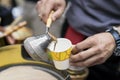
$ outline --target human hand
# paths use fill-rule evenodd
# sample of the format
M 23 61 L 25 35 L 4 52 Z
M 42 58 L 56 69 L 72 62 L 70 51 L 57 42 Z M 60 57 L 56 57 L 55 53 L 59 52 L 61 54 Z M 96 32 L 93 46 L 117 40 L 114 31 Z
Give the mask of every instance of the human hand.
M 73 66 L 87 67 L 95 65 L 104 63 L 112 54 L 114 49 L 116 45 L 115 46 L 115 41 L 112 35 L 111 34 L 106 32 L 107 33 L 100 33 L 87 38 L 87 39 L 77 44 L 73 47 L 72 53 L 70 57 L 70 64 Z
M 7 43 L 5 44 L 15 44 L 15 40 L 11 35 L 8 35 L 3 37 L 3 39 L 4 37 Z M 1 26 L 0 27 L 1 36 L 3 36 L 3 32 L 6 30 Z
M 7 37 L 6 35 L 6 40 L 8 44 L 13 45 L 11 44 L 16 44 L 16 40 L 10 35 L 8 35 Z
M 38 1 L 37 5 L 36 5 L 38 13 L 43 22 L 47 23 L 46 22 L 49 15 L 52 10 L 54 11 L 54 13 L 51 18 L 52 18 L 53 22 L 54 21 L 61 16 L 64 11 L 66 5 L 65 0 L 42 0 Z

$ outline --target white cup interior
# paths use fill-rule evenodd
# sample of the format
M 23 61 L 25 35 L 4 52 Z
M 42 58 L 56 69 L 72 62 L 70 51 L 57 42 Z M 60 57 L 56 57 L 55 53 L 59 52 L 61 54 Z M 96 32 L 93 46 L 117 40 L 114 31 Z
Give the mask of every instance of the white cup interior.
M 61 52 L 65 51 L 71 47 L 72 45 L 71 41 L 65 38 L 58 38 L 57 41 L 55 49 L 54 50 L 55 42 L 56 41 L 52 41 L 48 47 L 49 50 L 52 51 L 57 52 Z

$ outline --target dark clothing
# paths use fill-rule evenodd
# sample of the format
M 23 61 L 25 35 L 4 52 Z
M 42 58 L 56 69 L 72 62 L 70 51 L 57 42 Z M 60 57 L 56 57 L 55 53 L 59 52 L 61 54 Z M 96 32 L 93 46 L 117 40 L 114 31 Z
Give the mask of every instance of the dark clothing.
M 11 10 L 8 9 L 2 6 L 0 6 L 0 16 L 2 20 L 0 24 L 1 26 L 5 26 L 10 24 L 13 20 L 13 16 L 12 15 Z
M 67 14 L 67 18 L 70 25 L 73 26 L 74 29 L 79 32 L 87 36 L 89 36 L 97 33 L 102 32 L 109 28 L 111 26 L 115 25 L 119 25 L 120 23 L 120 0 L 71 0 L 72 5 L 71 6 Z
M 111 27 L 116 25 L 120 25 L 120 0 L 71 0 L 71 6 L 67 13 L 67 19 L 69 24 L 74 30 L 80 33 L 81 35 L 81 33 L 86 36 L 90 36 L 95 34 L 98 33 L 103 32 L 107 29 Z M 120 80 L 120 62 L 120 57 L 115 57 L 113 54 L 105 63 L 98 65 L 90 67 L 89 68 L 90 72 L 88 76 L 87 80 Z M 71 33 L 70 31 L 68 36 L 71 35 L 72 31 Z M 70 38 L 74 39 L 74 36 Z M 67 32 L 66 34 L 68 34 Z
M 120 57 L 111 56 L 111 58 L 110 58 L 104 63 L 103 64 L 94 66 L 89 68 L 90 72 L 88 77 L 87 80 L 120 80 L 120 73 L 119 69 L 120 65 L 119 67 L 120 63 Z
M 25 1 L 35 2 L 35 3 L 40 0 L 27 0 Z

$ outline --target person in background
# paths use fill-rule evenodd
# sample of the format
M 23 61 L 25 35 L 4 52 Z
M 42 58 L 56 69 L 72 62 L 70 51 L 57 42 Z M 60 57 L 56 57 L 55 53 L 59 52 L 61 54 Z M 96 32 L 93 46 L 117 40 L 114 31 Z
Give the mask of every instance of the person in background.
M 14 19 L 12 14 L 11 9 L 9 9 L 7 8 L 2 5 L 0 5 L 0 19 L 1 17 L 0 27 L 1 29 L 0 30 L 1 36 L 4 31 L 4 27 L 10 25 Z M 5 42 L 4 40 L 5 44 L 14 44 L 15 42 L 15 41 L 10 35 L 5 37 Z M 0 41 L 0 43 L 1 43 L 1 42 Z
M 120 2 L 119 0 L 109 0 L 111 1 L 105 0 L 71 0 L 71 5 L 67 13 L 66 18 L 67 16 L 68 27 L 66 32 L 65 37 L 71 40 L 75 46 L 74 47 L 72 51 L 72 53 L 70 57 L 70 64 L 74 66 L 87 67 L 89 68 L 90 72 L 88 76 L 87 80 L 120 80 L 120 69 L 119 71 L 120 65 L 120 42 L 119 44 L 120 38 L 120 4 L 119 6 Z M 40 18 L 46 23 L 49 13 L 53 10 L 55 11 L 53 15 L 52 16 L 52 20 L 54 21 L 60 17 L 64 11 L 66 5 L 65 0 L 40 0 L 39 2 L 38 0 L 37 8 Z
M 9 25 L 13 20 L 13 15 L 12 17 L 11 9 L 7 9 L 7 8 L 1 5 L 0 6 L 0 13 L 1 21 L 0 25 L 3 26 Z

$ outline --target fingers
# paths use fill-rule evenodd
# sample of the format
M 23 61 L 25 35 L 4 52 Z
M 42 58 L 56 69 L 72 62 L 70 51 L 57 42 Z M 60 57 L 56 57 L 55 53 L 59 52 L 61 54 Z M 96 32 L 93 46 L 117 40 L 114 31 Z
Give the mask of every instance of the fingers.
M 41 20 L 46 23 L 48 15 L 52 7 L 52 3 L 50 3 L 46 0 L 40 0 L 42 1 L 38 1 L 37 4 L 36 9 L 37 7 L 38 14 Z
M 87 39 L 77 44 L 73 47 L 72 53 L 70 57 L 70 61 L 71 65 L 76 66 L 80 66 L 85 67 L 93 65 L 94 62 L 98 59 L 100 58 L 94 56 L 99 55 L 98 49 L 95 44 L 94 42 L 93 44 L 94 40 L 93 38 L 87 38 Z
M 75 54 L 71 54 L 70 59 L 71 62 L 76 62 L 85 60 L 91 57 L 92 56 L 96 55 L 97 53 L 98 55 L 97 48 L 95 47 L 93 47 L 87 50 L 83 51 L 82 51 L 74 55 Z
M 65 0 L 59 0 L 61 1 L 57 0 L 41 0 L 40 2 L 39 0 L 36 7 L 39 15 L 42 20 L 42 21 L 46 23 L 46 22 L 51 11 L 54 11 L 54 13 L 51 18 L 52 18 L 53 22 L 54 21 L 61 16 L 65 8 Z
M 87 67 L 103 63 L 111 56 L 114 48 L 114 40 L 112 40 L 113 38 L 113 36 L 111 40 L 111 36 L 107 35 L 109 34 L 103 33 L 99 33 L 101 34 L 97 34 L 92 36 L 81 42 L 77 44 L 73 47 L 72 53 L 70 57 L 70 61 L 71 65 L 76 66 Z
M 38 13 L 38 15 L 41 21 L 41 17 L 42 17 L 40 13 L 41 11 L 41 9 L 42 1 L 38 1 L 36 7 L 36 9 Z
M 42 1 L 38 1 L 36 7 L 38 13 L 40 16 L 41 9 Z
M 46 1 L 48 2 L 44 2 L 44 4 L 42 6 L 41 15 L 42 21 L 46 23 L 49 16 L 49 15 L 53 9 L 54 7 L 54 3 L 52 2 L 49 1 L 51 0 Z M 46 3 L 47 3 L 47 4 L 46 5 Z M 44 6 L 44 7 L 43 8 L 43 6 Z
M 56 10 L 52 17 L 53 22 L 54 21 L 59 18 L 62 14 L 64 10 L 64 8 L 62 7 L 57 7 L 60 8 Z
M 80 51 L 86 50 L 91 47 L 95 45 L 94 44 L 92 40 L 92 39 L 89 38 L 75 45 L 72 50 L 72 54 L 76 54 L 78 52 L 82 52 Z
M 91 57 L 85 60 L 77 62 L 70 62 L 70 65 L 74 66 L 87 67 L 93 66 L 99 64 L 104 63 L 105 59 L 104 61 L 105 58 L 102 56 L 98 54 L 96 55 Z
M 16 40 L 15 42 L 15 39 L 10 36 L 6 36 L 6 38 L 9 44 L 15 44 Z

